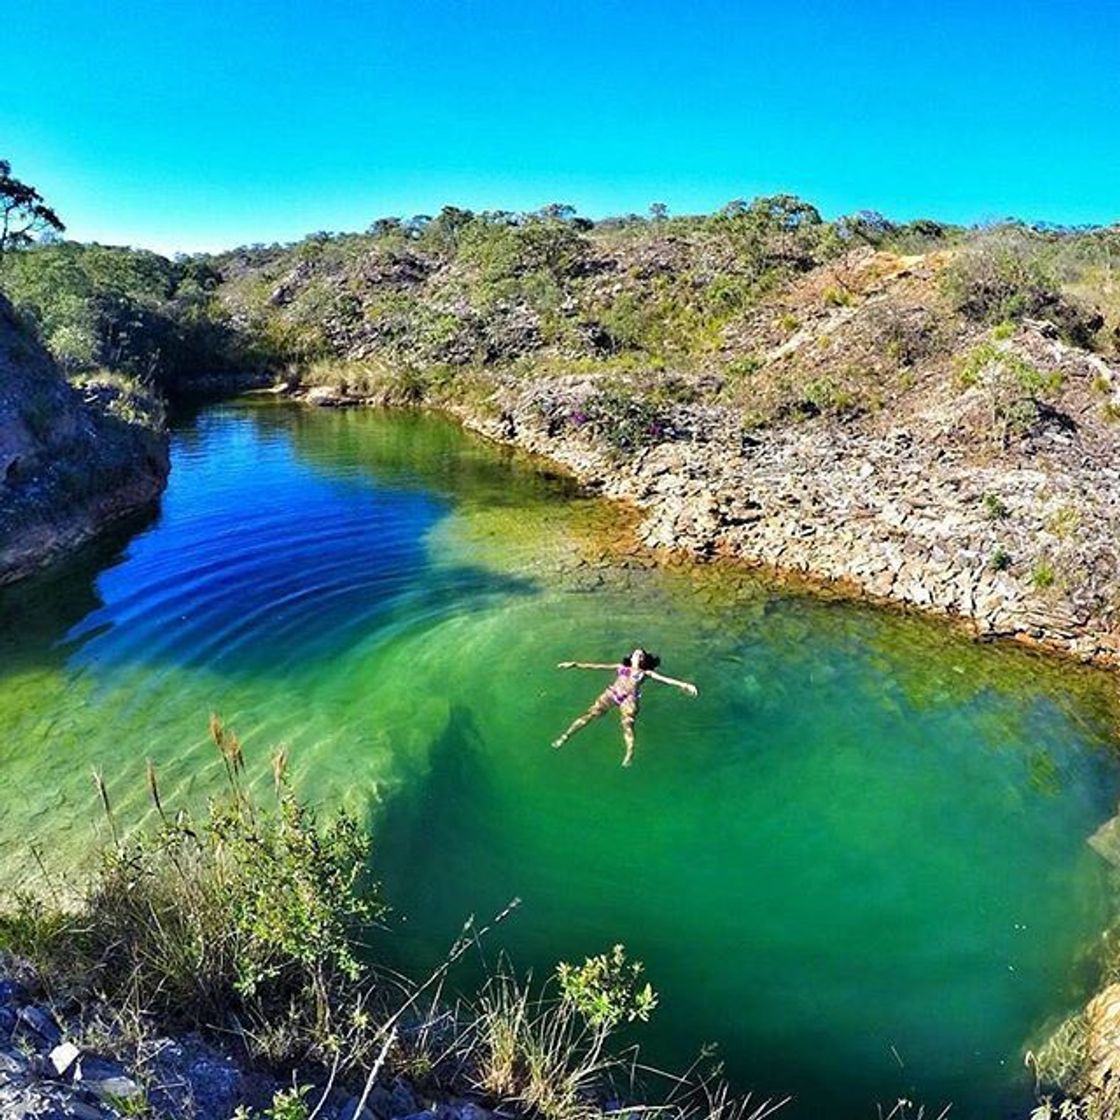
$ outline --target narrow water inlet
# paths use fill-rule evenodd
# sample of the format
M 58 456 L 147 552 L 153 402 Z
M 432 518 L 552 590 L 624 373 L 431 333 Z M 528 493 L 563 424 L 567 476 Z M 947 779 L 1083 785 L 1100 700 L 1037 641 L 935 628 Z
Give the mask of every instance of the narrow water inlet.
M 739 1088 L 797 1097 L 787 1116 L 865 1117 L 901 1095 L 972 1118 L 1028 1103 L 1022 1052 L 1048 1024 L 1083 1001 L 1095 979 L 1093 949 L 1113 909 L 1106 865 L 1085 841 L 1114 810 L 1120 779 L 1103 677 L 1018 650 L 976 645 L 934 623 L 778 593 L 734 573 L 652 571 L 602 560 L 594 542 L 612 516 L 602 504 L 431 417 L 312 411 L 274 404 L 209 408 L 175 431 L 172 479 L 158 520 L 116 551 L 92 551 L 60 573 L 0 592 L 1 860 L 8 883 L 37 876 L 26 842 L 37 838 L 55 868 L 79 868 L 95 814 L 88 767 L 101 767 L 122 820 L 144 814 L 144 757 L 157 762 L 166 800 L 200 800 L 220 777 L 205 731 L 211 709 L 237 729 L 263 782 L 271 745 L 289 743 L 298 788 L 324 807 L 344 803 L 369 816 L 394 924 L 381 949 L 398 964 L 419 969 L 440 958 L 470 913 L 484 919 L 518 895 L 524 904 L 482 947 L 490 963 L 503 951 L 542 978 L 557 963 L 625 942 L 661 995 L 653 1022 L 637 1036 L 651 1060 L 680 1067 L 713 1042 Z M 697 682 L 699 699 L 647 684 L 634 769 L 622 771 L 620 730 L 613 712 L 556 752 L 547 745 L 608 681 L 609 674 L 556 670 L 559 659 L 613 660 L 638 642 L 662 654 L 665 672 Z

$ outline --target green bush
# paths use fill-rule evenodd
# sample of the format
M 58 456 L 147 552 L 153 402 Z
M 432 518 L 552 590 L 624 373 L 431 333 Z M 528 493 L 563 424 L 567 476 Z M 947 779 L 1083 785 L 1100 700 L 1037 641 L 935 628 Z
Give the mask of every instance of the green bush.
M 855 402 L 852 393 L 826 375 L 811 380 L 804 386 L 804 398 L 812 407 L 808 412 L 841 413 L 852 408 Z
M 576 1007 L 591 1026 L 612 1028 L 623 1022 L 646 1021 L 658 1002 L 650 983 L 642 981 L 642 963 L 627 961 L 624 945 L 616 944 L 610 952 L 587 958 L 579 967 L 563 961 L 557 967 L 556 974 L 562 998 Z
M 985 397 L 990 413 L 993 436 L 1001 446 L 1006 444 L 1010 434 L 1025 435 L 1037 422 L 1040 414 L 1039 403 L 1059 390 L 1063 380 L 1061 371 L 1043 372 L 1013 352 L 985 341 L 957 361 L 957 381 L 964 389 L 979 388 Z
M 734 253 L 741 271 L 757 284 L 765 286 L 769 278 L 809 269 L 831 255 L 832 249 L 827 236 L 830 228 L 822 221 L 820 213 L 810 204 L 790 194 L 756 198 L 749 203 L 739 200 L 729 203 L 708 221 L 708 228 L 725 240 Z
M 581 412 L 575 413 L 570 420 L 577 426 L 588 424 L 618 457 L 626 457 L 643 448 L 671 437 L 673 433 L 671 419 L 666 409 L 650 398 L 625 385 L 615 384 L 600 389 L 586 401 Z
M 1058 282 L 1039 244 L 1027 231 L 1014 227 L 1005 227 L 991 232 L 977 239 L 959 252 L 945 271 L 943 282 L 946 293 L 955 309 L 974 319 L 994 325 L 1009 321 L 1013 322 L 1033 313 L 1048 294 L 1056 290 Z
M 1007 337 L 1013 325 L 1028 316 L 1050 320 L 1074 345 L 1091 348 L 1104 321 L 1102 316 L 1070 299 L 1063 291 L 1062 244 L 1019 226 L 1006 226 L 988 232 L 972 241 L 959 251 L 943 275 L 943 288 L 952 306 L 970 319 L 994 325 L 996 339 Z
M 520 277 L 530 273 L 543 272 L 558 280 L 573 276 L 580 271 L 590 252 L 590 243 L 568 222 L 531 215 L 519 224 L 496 223 L 475 217 L 461 229 L 457 245 L 460 258 L 477 268 L 484 286 Z
M 172 817 L 164 810 L 154 770 L 149 766 L 149 786 L 160 824 L 117 842 L 106 852 L 89 888 L 69 911 L 18 898 L 0 920 L 0 945 L 31 958 L 49 979 L 75 993 L 104 999 L 114 1006 L 131 1006 L 171 1023 L 223 1030 L 238 1022 L 257 1053 L 271 1061 L 332 1058 L 346 1042 L 353 1057 L 362 1051 L 362 1020 L 353 1013 L 360 1007 L 370 978 L 357 953 L 360 938 L 383 911 L 376 887 L 366 878 L 370 841 L 356 820 L 345 812 L 322 825 L 289 789 L 282 753 L 274 759 L 276 798 L 272 805 L 257 804 L 248 793 L 241 750 L 237 737 L 214 718 L 210 731 L 223 759 L 228 782 L 226 796 L 212 800 L 206 815 L 198 820 L 182 809 Z M 104 784 L 97 779 L 103 803 L 116 832 Z
M 1032 585 L 1039 590 L 1049 589 L 1056 583 L 1056 574 L 1052 564 L 1046 560 L 1040 560 L 1033 568 L 1031 574 Z
M 1006 519 L 1009 515 L 1009 510 L 1005 503 L 996 495 L 989 493 L 985 493 L 982 500 L 985 516 L 989 521 L 997 521 Z
M 988 566 L 994 571 L 1000 572 L 1008 570 L 1012 564 L 1012 559 L 1009 553 L 1003 547 L 997 547 L 990 557 Z
M 6 253 L 0 268 L 0 286 L 64 368 L 72 372 L 102 368 L 136 377 L 157 378 L 171 388 L 195 375 L 243 367 L 251 350 L 214 294 L 221 276 L 200 260 L 172 262 L 154 253 L 129 248 L 59 242 Z
M 831 307 L 844 307 L 849 306 L 855 301 L 852 293 L 838 286 L 830 286 L 823 291 L 822 299 L 825 305 Z

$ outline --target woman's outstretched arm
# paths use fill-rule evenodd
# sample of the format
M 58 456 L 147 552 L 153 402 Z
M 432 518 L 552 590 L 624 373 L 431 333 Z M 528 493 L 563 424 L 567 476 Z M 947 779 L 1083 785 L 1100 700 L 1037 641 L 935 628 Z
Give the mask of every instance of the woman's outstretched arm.
M 698 689 L 694 684 L 666 676 L 653 671 L 647 671 L 645 675 L 660 682 L 680 688 L 683 691 L 694 697 L 698 695 Z
M 591 663 L 572 661 L 562 661 L 557 664 L 558 668 L 566 669 L 570 668 L 589 669 L 612 669 L 616 668 L 616 664 L 612 663 Z

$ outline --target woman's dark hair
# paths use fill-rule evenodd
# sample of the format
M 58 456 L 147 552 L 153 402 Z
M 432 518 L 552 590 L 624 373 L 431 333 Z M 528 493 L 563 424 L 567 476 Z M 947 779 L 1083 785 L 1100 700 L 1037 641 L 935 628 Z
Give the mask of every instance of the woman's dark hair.
M 643 649 L 639 660 L 639 668 L 642 670 L 651 670 L 655 669 L 661 664 L 661 658 Z M 629 666 L 631 653 L 627 653 L 620 661 L 620 665 Z

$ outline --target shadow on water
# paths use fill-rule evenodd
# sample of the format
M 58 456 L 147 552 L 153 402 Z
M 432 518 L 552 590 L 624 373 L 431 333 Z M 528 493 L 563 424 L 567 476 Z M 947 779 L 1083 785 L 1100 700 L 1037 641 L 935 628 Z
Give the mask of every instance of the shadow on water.
M 96 583 L 101 573 L 123 562 L 131 542 L 158 522 L 161 513 L 157 504 L 113 524 L 92 541 L 40 572 L 14 584 L 0 587 L 0 670 L 63 666 L 74 646 L 65 639 L 74 627 L 105 605 Z
M 447 985 L 448 998 L 475 993 L 506 957 L 520 976 L 531 976 L 538 991 L 544 988 L 560 960 L 579 961 L 587 954 L 608 950 L 613 941 L 625 940 L 634 951 L 622 921 L 609 934 L 589 916 L 599 901 L 580 894 L 589 885 L 577 870 L 571 884 L 532 865 L 541 854 L 526 848 L 523 872 L 511 847 L 524 837 L 509 828 L 508 795 L 485 760 L 485 738 L 469 708 L 455 706 L 431 750 L 429 772 L 368 814 L 368 827 L 377 840 L 371 866 L 394 910 L 371 951 L 380 962 L 407 975 L 421 978 L 437 967 L 467 927 L 485 928 L 516 899 L 519 904 L 454 966 Z M 768 1039 L 766 1024 L 755 1022 L 744 1032 L 742 1022 L 711 1013 L 713 1005 L 726 1013 L 722 995 L 698 1009 L 681 978 L 733 968 L 734 958 L 707 959 L 702 945 L 681 941 L 668 959 L 645 959 L 660 1002 L 650 1021 L 619 1032 L 617 1050 L 637 1044 L 642 1065 L 669 1075 L 685 1073 L 690 1065 L 728 1077 L 735 1092 L 751 1091 L 754 1099 L 794 1097 L 784 1114 L 795 1120 L 824 1115 L 874 1116 L 876 1103 L 891 1104 L 916 1090 L 906 1074 L 885 1061 L 874 1069 L 839 1069 L 816 1050 L 829 1034 L 782 1037 L 785 1025 L 776 1023 Z M 646 900 L 653 908 L 674 909 L 701 901 L 685 895 Z M 999 1104 L 1026 1108 L 1030 1098 L 1025 1091 L 1014 1090 Z M 793 974 L 787 980 L 791 1002 L 806 998 Z M 700 915 L 684 914 L 672 924 L 685 926 Z M 447 889 L 449 884 L 470 884 L 469 891 Z M 696 844 L 683 830 L 679 837 L 688 847 Z M 754 1009 L 742 1006 L 742 1018 L 750 1021 Z M 621 815 L 635 814 L 634 797 Z
M 390 916 L 389 930 L 377 949 L 395 964 L 428 970 L 441 963 L 439 944 L 453 945 L 467 920 L 476 917 L 479 927 L 506 908 L 512 898 L 501 881 L 478 873 L 479 869 L 461 861 L 464 854 L 476 851 L 482 837 L 488 837 L 487 844 L 500 845 L 503 831 L 498 794 L 479 761 L 485 744 L 472 712 L 462 705 L 452 705 L 444 728 L 431 742 L 427 772 L 410 786 L 400 788 L 386 804 L 370 807 L 370 830 L 377 839 L 372 864 L 389 900 L 408 898 L 409 912 L 400 911 Z M 437 885 L 462 873 L 473 883 L 476 896 L 468 913 L 448 914 Z M 466 991 L 478 985 L 501 942 L 480 944 L 481 957 L 469 954 L 456 971 L 455 982 Z
M 250 415 L 260 431 L 289 437 L 297 454 L 307 464 L 328 474 L 337 472 L 340 463 L 356 464 L 384 487 L 415 490 L 474 506 L 520 507 L 527 502 L 566 501 L 579 498 L 583 492 L 576 482 L 534 462 L 534 469 L 526 469 L 527 456 L 511 448 L 468 435 L 455 421 L 428 413 L 346 409 L 313 410 L 283 401 L 252 409 Z

